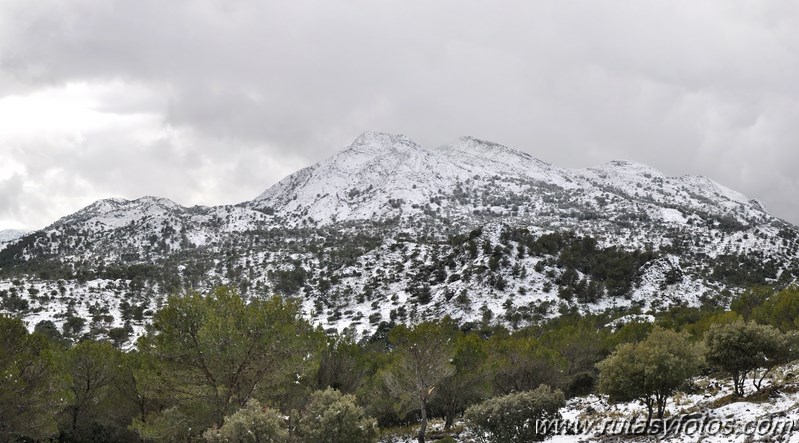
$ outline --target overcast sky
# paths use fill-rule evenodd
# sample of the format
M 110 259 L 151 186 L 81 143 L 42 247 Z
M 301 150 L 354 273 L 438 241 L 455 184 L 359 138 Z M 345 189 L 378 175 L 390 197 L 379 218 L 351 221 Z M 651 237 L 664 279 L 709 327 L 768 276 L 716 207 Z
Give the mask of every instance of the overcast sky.
M 403 1 L 87 0 L 0 0 L 0 228 L 39 228 L 102 197 L 165 196 L 185 205 L 235 203 L 253 198 L 287 174 L 334 154 L 367 129 L 403 133 L 425 146 L 438 146 L 465 134 L 505 144 L 561 166 L 586 167 L 621 158 L 647 163 L 670 175 L 703 174 L 763 202 L 773 214 L 799 223 L 799 2 L 792 1 L 506 1 Z

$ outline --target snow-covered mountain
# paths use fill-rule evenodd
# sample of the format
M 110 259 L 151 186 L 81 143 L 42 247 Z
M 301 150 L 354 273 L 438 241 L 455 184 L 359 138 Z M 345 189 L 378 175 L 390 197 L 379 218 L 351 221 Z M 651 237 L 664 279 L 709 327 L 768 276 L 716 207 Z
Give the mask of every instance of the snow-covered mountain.
M 687 219 L 678 213 L 705 215 L 704 219 L 728 217 L 744 224 L 762 223 L 769 218 L 760 204 L 704 177 L 667 177 L 648 166 L 627 161 L 613 161 L 599 167 L 581 170 L 559 168 L 535 158 L 526 153 L 470 137 L 461 138 L 456 144 L 435 149 L 425 149 L 404 136 L 376 133 L 364 133 L 348 148 L 326 161 L 302 170 L 286 178 L 249 203 L 249 207 L 274 210 L 290 223 L 308 222 L 326 224 L 345 221 L 386 220 L 398 218 L 405 222 L 435 211 L 438 215 L 472 224 L 476 214 L 539 220 L 553 210 L 553 200 L 562 199 L 560 206 L 570 206 L 574 209 L 617 215 L 631 211 L 645 213 L 656 221 L 685 223 Z
M 164 198 L 104 199 L 10 244 L 0 252 L 2 310 L 22 314 L 31 324 L 51 319 L 60 328 L 72 318 L 86 316 L 90 320 L 81 332 L 104 334 L 116 327 L 137 335 L 167 293 L 232 283 L 249 295 L 275 293 L 300 298 L 308 316 L 331 328 L 370 332 L 382 322 L 411 322 L 447 314 L 466 322 L 499 322 L 518 327 L 568 309 L 634 311 L 658 310 L 675 304 L 726 303 L 740 289 L 753 284 L 785 285 L 799 276 L 798 228 L 770 215 L 759 203 L 702 176 L 668 177 L 646 165 L 618 160 L 590 169 L 564 169 L 502 145 L 465 136 L 452 145 L 426 149 L 404 136 L 369 132 L 333 157 L 290 175 L 253 200 L 230 206 L 186 208 Z
M 5 230 L 0 230 L 0 250 L 2 250 L 7 244 L 16 240 L 24 236 L 28 231 L 19 230 L 13 229 L 9 229 Z
M 0 242 L 10 242 L 19 238 L 25 235 L 28 231 L 12 229 L 8 229 L 4 230 L 0 230 Z

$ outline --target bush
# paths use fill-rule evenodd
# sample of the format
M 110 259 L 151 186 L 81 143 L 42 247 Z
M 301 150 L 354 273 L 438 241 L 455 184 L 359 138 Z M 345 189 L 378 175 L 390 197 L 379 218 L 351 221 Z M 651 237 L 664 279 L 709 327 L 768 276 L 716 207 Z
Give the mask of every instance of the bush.
M 206 431 L 203 436 L 209 443 L 237 442 L 242 443 L 277 443 L 288 442 L 289 436 L 285 421 L 279 412 L 272 409 L 263 407 L 257 400 L 252 399 L 247 402 L 244 408 L 225 418 L 224 425 L 219 428 L 213 428 Z
M 545 440 L 546 434 L 537 432 L 536 421 L 541 420 L 552 420 L 560 418 L 559 409 L 565 405 L 565 396 L 560 390 L 553 390 L 547 386 L 543 385 L 532 391 L 521 392 L 493 398 L 467 409 L 465 416 L 475 426 L 479 441 L 497 443 L 518 443 Z
M 691 377 L 697 374 L 701 366 L 701 356 L 700 349 L 689 341 L 688 334 L 656 327 L 643 342 L 621 344 L 608 358 L 596 365 L 600 370 L 598 387 L 600 392 L 608 395 L 610 401 L 626 402 L 638 399 L 646 405 L 648 413 L 647 421 L 650 421 L 656 407 L 658 420 L 663 418 L 668 398 Z
M 113 342 L 116 347 L 120 346 L 129 339 L 129 334 L 128 330 L 123 327 L 118 327 L 108 330 L 108 336 Z
M 86 322 L 84 318 L 73 316 L 69 316 L 66 320 L 63 325 L 63 334 L 66 336 L 73 336 L 79 334 L 84 328 Z
M 356 404 L 356 398 L 352 395 L 346 395 L 336 390 L 329 388 L 322 391 L 317 391 L 313 393 L 309 404 L 305 409 L 299 421 L 298 430 L 303 442 L 312 443 L 362 443 L 373 442 L 377 440 L 377 425 L 375 420 L 366 416 L 362 408 Z
M 584 396 L 593 392 L 596 384 L 596 377 L 591 372 L 582 372 L 576 374 L 570 378 L 565 388 L 567 397 L 571 398 L 579 396 Z
M 737 321 L 729 324 L 714 325 L 705 335 L 705 341 L 707 348 L 706 360 L 714 367 L 729 374 L 732 378 L 736 395 L 744 396 L 744 384 L 748 374 L 754 374 L 753 386 L 759 391 L 766 375 L 776 366 L 792 360 L 791 344 L 787 336 L 774 327 L 767 325 L 760 325 L 750 322 Z M 763 370 L 758 374 L 757 369 Z
M 191 431 L 193 423 L 191 419 L 180 411 L 177 407 L 171 407 L 159 413 L 148 416 L 146 421 L 136 417 L 130 427 L 130 429 L 138 433 L 141 439 L 146 441 L 163 442 L 180 442 L 191 441 Z
M 52 340 L 57 341 L 62 338 L 61 333 L 58 329 L 56 325 L 50 320 L 42 320 L 35 325 L 34 332 L 41 334 L 47 337 Z

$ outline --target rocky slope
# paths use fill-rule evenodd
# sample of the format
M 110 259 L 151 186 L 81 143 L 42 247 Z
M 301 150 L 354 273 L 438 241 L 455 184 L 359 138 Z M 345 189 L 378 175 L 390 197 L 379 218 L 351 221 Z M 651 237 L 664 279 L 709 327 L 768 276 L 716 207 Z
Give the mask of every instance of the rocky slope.
M 755 284 L 785 285 L 799 276 L 797 228 L 769 214 L 759 203 L 704 177 L 668 177 L 648 166 L 627 161 L 615 161 L 590 169 L 562 169 L 505 146 L 467 137 L 450 146 L 428 149 L 401 135 L 366 133 L 336 156 L 290 175 L 251 201 L 231 206 L 186 208 L 163 198 L 145 197 L 135 200 L 105 199 L 7 245 L 0 253 L 0 296 L 3 310 L 23 316 L 31 327 L 44 320 L 71 334 L 120 335 L 122 342 L 140 333 L 167 293 L 231 283 L 250 296 L 273 293 L 300 298 L 308 316 L 326 327 L 371 332 L 383 322 L 409 322 L 446 315 L 473 322 L 499 322 L 519 327 L 568 309 L 591 311 L 615 309 L 621 314 L 661 309 L 676 304 L 726 303 L 739 289 Z M 76 332 L 70 325 L 80 323 L 78 317 L 86 320 Z

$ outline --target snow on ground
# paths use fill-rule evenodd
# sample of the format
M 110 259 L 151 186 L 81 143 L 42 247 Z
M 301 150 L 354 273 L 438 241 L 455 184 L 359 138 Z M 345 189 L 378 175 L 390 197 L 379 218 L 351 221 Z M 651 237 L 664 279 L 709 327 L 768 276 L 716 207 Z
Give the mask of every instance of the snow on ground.
M 132 348 L 137 338 L 145 333 L 145 325 L 151 320 L 147 317 L 158 308 L 158 297 L 148 297 L 129 289 L 130 282 L 125 280 L 115 280 L 97 279 L 84 282 L 66 281 L 31 280 L 0 281 L 0 294 L 16 294 L 28 303 L 28 307 L 22 318 L 29 330 L 33 330 L 40 321 L 52 321 L 59 331 L 63 331 L 65 323 L 71 318 L 76 317 L 85 320 L 85 324 L 77 334 L 81 335 L 93 330 L 104 331 L 123 327 L 127 323 L 131 329 L 129 341 L 122 346 L 126 349 Z M 139 308 L 142 317 L 123 320 L 122 307 L 123 303 Z M 0 314 L 5 312 L 0 308 Z
M 657 441 L 694 443 L 705 442 L 709 443 L 770 441 L 777 442 L 799 442 L 799 392 L 796 376 L 799 365 L 794 363 L 774 372 L 764 384 L 762 392 L 756 394 L 749 379 L 746 385 L 747 396 L 743 399 L 734 398 L 732 384 L 729 380 L 701 377 L 694 380 L 696 393 L 678 393 L 669 401 L 666 417 L 683 417 L 681 427 L 674 427 L 670 434 L 654 436 L 633 436 L 623 433 L 624 426 L 636 419 L 639 424 L 646 416 L 646 407 L 639 402 L 610 404 L 603 398 L 594 395 L 569 400 L 567 406 L 561 410 L 564 420 L 579 421 L 584 425 L 593 423 L 599 429 L 607 425 L 610 431 L 603 435 L 598 431 L 590 435 L 559 435 L 549 440 L 557 443 L 576 442 L 601 442 L 624 434 L 624 441 Z
M 761 393 L 756 393 L 749 379 L 746 384 L 747 396 L 743 399 L 734 398 L 732 384 L 730 380 L 705 377 L 693 379 L 694 393 L 677 393 L 669 401 L 666 417 L 681 417 L 680 428 L 675 424 L 671 432 L 664 435 L 633 435 L 621 431 L 636 428 L 630 423 L 639 423 L 646 418 L 646 408 L 639 402 L 609 404 L 604 397 L 593 395 L 571 399 L 561 411 L 564 422 L 571 424 L 578 421 L 583 426 L 594 426 L 595 432 L 587 432 L 582 435 L 554 435 L 545 440 L 552 443 L 625 442 L 717 443 L 739 443 L 760 442 L 799 443 L 799 361 L 776 370 L 766 379 Z M 459 443 L 476 443 L 474 433 L 468 429 L 468 425 L 461 422 L 455 428 L 466 428 L 452 438 Z M 411 443 L 416 441 L 412 433 L 384 438 L 380 443 Z M 429 433 L 440 436 L 443 429 L 441 420 L 432 420 Z M 604 427 L 608 431 L 603 434 L 598 430 Z

